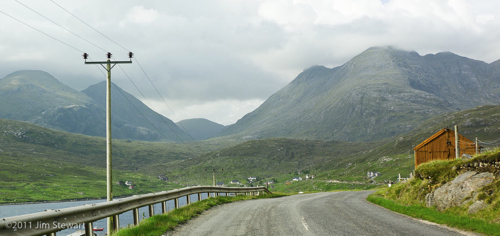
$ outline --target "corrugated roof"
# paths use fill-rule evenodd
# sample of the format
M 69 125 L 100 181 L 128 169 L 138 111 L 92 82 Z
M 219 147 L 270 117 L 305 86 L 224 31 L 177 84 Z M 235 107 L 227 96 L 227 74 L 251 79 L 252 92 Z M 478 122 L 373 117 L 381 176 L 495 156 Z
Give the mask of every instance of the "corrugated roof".
M 414 150 L 417 150 L 429 143 L 441 135 L 449 130 L 448 128 L 443 128 L 443 129 L 439 131 L 427 139 L 425 140 L 414 148 Z

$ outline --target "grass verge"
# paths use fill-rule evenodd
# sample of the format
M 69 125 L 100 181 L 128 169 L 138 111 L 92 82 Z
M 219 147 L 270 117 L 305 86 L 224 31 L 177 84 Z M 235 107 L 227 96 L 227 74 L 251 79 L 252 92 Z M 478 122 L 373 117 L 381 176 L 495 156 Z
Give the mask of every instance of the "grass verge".
M 172 230 L 179 224 L 184 223 L 190 219 L 200 214 L 206 210 L 214 206 L 237 201 L 255 199 L 270 198 L 288 196 L 288 194 L 278 193 L 274 193 L 272 194 L 265 194 L 257 196 L 245 196 L 241 195 L 233 197 L 227 197 L 223 196 L 205 199 L 171 211 L 166 214 L 156 215 L 140 222 L 139 226 L 134 226 L 130 228 L 126 228 L 122 229 L 116 233 L 112 234 L 114 236 L 147 236 L 162 235 L 167 231 Z
M 372 194 L 367 199 L 368 201 L 399 213 L 429 221 L 448 226 L 478 233 L 490 235 L 500 235 L 500 224 L 493 224 L 481 219 L 475 219 L 465 216 L 456 215 L 452 213 L 440 212 L 434 209 L 419 205 L 401 205 L 391 200 Z

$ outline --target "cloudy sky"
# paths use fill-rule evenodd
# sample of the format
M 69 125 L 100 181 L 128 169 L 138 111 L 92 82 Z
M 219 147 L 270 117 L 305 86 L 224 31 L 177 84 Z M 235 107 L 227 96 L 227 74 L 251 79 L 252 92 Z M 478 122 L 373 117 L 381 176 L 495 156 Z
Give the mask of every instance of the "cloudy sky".
M 137 61 L 113 69 L 112 78 L 115 83 L 170 119 L 205 118 L 226 125 L 233 123 L 256 108 L 271 95 L 290 82 L 304 69 L 314 65 L 339 66 L 371 46 L 393 46 L 416 51 L 421 55 L 446 51 L 490 63 L 500 58 L 500 1 L 428 0 L 224 0 L 141 1 L 123 0 L 118 1 L 28 0 L 3 0 L 0 9 L 0 78 L 18 70 L 29 69 L 44 70 L 74 89 L 81 90 L 106 78 L 96 66 L 85 65 L 81 55 L 86 51 L 94 61 L 103 61 L 108 50 L 116 60 L 127 60 L 127 51 L 134 51 Z M 141 69 L 139 63 L 175 114 L 171 112 L 157 93 Z M 100 34 L 64 10 L 65 9 L 106 36 Z M 135 83 L 146 98 L 142 97 L 126 75 Z

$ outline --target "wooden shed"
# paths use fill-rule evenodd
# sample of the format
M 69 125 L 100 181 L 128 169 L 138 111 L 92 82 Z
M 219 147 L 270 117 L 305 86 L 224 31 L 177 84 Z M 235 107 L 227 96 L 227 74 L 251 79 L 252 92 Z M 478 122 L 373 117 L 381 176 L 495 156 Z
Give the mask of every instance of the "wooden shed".
M 433 135 L 418 145 L 414 148 L 415 156 L 415 170 L 420 164 L 435 160 L 450 160 L 455 159 L 455 133 L 452 129 L 444 128 Z M 464 154 L 472 155 L 476 153 L 476 148 L 474 142 L 459 134 L 459 155 L 460 157 Z

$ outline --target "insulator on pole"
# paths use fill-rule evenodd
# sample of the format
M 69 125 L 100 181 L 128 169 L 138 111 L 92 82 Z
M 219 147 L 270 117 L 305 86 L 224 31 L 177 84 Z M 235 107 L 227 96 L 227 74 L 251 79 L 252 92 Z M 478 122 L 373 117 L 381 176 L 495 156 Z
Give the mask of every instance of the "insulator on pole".
M 132 59 L 134 54 L 131 52 L 129 52 L 128 55 L 130 59 Z
M 86 53 L 85 54 L 84 52 L 83 57 L 86 61 L 88 58 L 88 54 Z
M 112 54 L 109 52 L 106 54 L 108 59 L 111 59 Z

